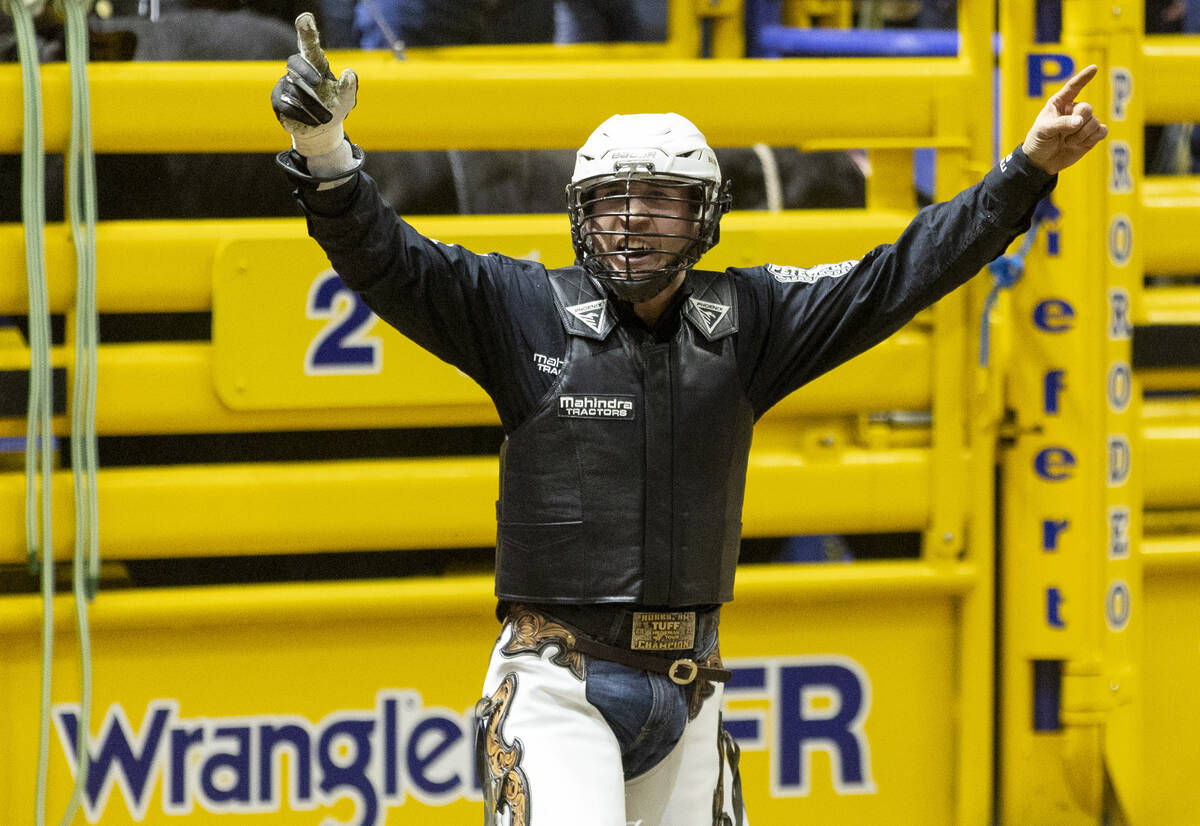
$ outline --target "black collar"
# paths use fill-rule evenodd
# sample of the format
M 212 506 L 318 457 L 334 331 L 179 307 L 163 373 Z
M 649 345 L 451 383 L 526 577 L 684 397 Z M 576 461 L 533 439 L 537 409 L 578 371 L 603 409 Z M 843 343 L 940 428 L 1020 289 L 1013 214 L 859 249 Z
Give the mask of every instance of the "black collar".
M 637 330 L 652 337 L 660 343 L 671 340 L 677 334 L 682 318 L 681 309 L 687 297 L 693 292 L 686 277 L 659 316 L 653 327 L 648 326 L 637 314 L 632 303 L 610 295 L 610 299 L 623 326 L 629 329 Z

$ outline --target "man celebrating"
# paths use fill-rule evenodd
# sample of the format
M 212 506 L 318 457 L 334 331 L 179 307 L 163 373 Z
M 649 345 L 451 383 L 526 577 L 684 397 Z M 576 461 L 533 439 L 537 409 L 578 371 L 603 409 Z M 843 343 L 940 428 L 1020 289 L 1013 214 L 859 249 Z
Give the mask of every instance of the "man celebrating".
M 495 254 L 484 256 L 424 238 L 387 208 L 361 167 L 363 152 L 345 140 L 341 123 L 356 102 L 357 78 L 351 70 L 331 74 L 310 14 L 296 22 L 300 49 L 271 95 L 275 112 L 294 142 L 278 159 L 295 185 L 311 231 L 342 278 L 389 324 L 475 379 L 494 400 L 507 436 L 502 450 L 495 589 L 503 628 L 493 651 L 480 706 L 479 760 L 489 824 L 573 824 L 586 826 L 744 824 L 735 745 L 719 725 L 723 670 L 718 649 L 718 609 L 731 598 L 740 543 L 742 499 L 753 424 L 771 406 L 807 382 L 885 339 L 920 311 L 969 279 L 1028 227 L 1034 206 L 1053 189 L 1057 173 L 1079 159 L 1107 134 L 1087 104 L 1074 99 L 1097 71 L 1089 66 L 1047 102 L 1024 141 L 978 184 L 919 213 L 895 243 L 871 250 L 862 259 L 808 268 L 769 265 L 716 272 L 693 269 L 715 242 L 730 199 L 714 153 L 695 126 L 677 114 L 616 115 L 599 126 L 581 147 L 566 197 L 577 262 L 560 270 Z

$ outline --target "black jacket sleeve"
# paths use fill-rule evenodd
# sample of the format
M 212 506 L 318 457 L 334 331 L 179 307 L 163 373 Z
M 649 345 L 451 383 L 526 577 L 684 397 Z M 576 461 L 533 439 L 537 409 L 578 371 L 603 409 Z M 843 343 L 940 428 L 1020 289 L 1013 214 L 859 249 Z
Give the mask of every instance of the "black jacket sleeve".
M 307 218 L 309 234 L 317 241 L 346 285 L 359 293 L 378 316 L 422 347 L 470 376 L 491 396 L 506 428 L 518 424 L 552 383 L 555 375 L 545 369 L 565 351 L 565 335 L 556 313 L 543 265 L 497 254 L 478 255 L 456 245 L 443 244 L 420 234 L 385 204 L 370 176 L 360 173 L 347 184 L 328 190 L 300 190 L 299 196 Z
M 1018 147 L 979 182 L 951 199 L 922 209 L 894 243 L 874 248 L 860 260 L 809 268 L 767 266 L 745 271 L 739 299 L 748 299 L 749 327 L 759 333 L 739 357 L 744 358 L 743 375 L 749 374 L 748 394 L 759 415 L 795 389 L 887 338 L 922 310 L 970 279 L 1029 227 L 1035 205 L 1053 189 L 1057 178 L 1037 168 Z
M 412 340 L 483 384 L 490 372 L 482 356 L 490 330 L 489 295 L 494 289 L 493 262 L 457 246 L 445 245 L 422 236 L 392 211 L 378 194 L 373 179 L 361 173 L 356 181 L 326 192 L 310 192 L 303 195 L 310 235 L 321 245 L 333 266 L 347 286 L 359 292 L 378 315 Z M 317 211 L 331 208 L 320 196 L 345 199 L 342 188 L 353 188 L 352 196 L 338 214 L 328 215 Z

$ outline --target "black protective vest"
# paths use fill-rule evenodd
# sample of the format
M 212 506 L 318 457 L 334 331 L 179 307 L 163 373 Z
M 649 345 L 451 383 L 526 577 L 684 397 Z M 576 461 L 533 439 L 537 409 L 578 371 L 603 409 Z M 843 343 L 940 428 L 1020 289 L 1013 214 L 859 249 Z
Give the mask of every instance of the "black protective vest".
M 502 448 L 496 581 L 500 599 L 568 603 L 626 602 L 654 606 L 702 605 L 730 601 L 740 544 L 742 503 L 754 415 L 738 376 L 733 334 L 737 331 L 736 293 L 728 274 L 694 271 L 686 277 L 683 319 L 675 336 L 667 343 L 631 333 L 621 325 L 603 290 L 578 267 L 549 273 L 561 319 L 568 334 L 568 349 L 557 380 L 533 415 L 511 433 Z

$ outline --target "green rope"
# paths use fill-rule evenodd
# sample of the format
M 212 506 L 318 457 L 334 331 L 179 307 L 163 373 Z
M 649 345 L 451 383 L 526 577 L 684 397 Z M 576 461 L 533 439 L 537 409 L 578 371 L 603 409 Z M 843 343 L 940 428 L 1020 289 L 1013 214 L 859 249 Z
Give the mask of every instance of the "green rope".
M 75 526 L 73 584 L 80 664 L 80 699 L 77 730 L 75 783 L 60 826 L 68 826 L 77 812 L 86 786 L 89 766 L 88 737 L 90 729 L 92 680 L 88 601 L 95 596 L 98 580 L 98 540 L 96 498 L 96 452 L 95 413 L 97 322 L 95 302 L 95 253 L 96 189 L 90 125 L 90 107 L 87 68 L 88 51 L 87 0 L 64 0 L 66 48 L 70 73 L 72 115 L 67 166 L 67 193 L 69 225 L 75 248 L 77 273 L 75 333 L 75 368 L 72 393 L 71 458 L 74 484 Z
M 26 448 L 27 495 L 26 510 L 27 544 L 31 564 L 35 564 L 40 548 L 43 607 L 43 647 L 35 823 L 40 826 L 44 823 L 49 747 L 50 709 L 53 650 L 54 567 L 52 533 L 52 443 L 49 316 L 44 258 L 45 184 L 40 75 L 36 38 L 30 9 L 20 1 L 10 3 L 22 72 L 24 107 L 24 124 L 22 162 L 22 203 L 29 298 L 30 390 Z M 37 490 L 33 480 L 34 468 L 40 468 L 41 538 L 39 545 L 37 531 Z
M 97 187 L 91 129 L 90 96 L 87 66 L 89 60 L 87 14 L 92 0 L 65 0 L 68 24 L 68 56 L 75 55 L 72 64 L 73 132 L 78 135 L 79 150 L 72 155 L 77 159 L 81 189 L 83 201 L 83 225 L 81 234 L 77 225 L 73 225 L 79 276 L 77 310 L 81 333 L 85 334 L 83 354 L 86 365 L 83 408 L 84 412 L 84 476 L 87 504 L 87 597 L 93 600 L 98 592 L 100 569 L 96 474 L 98 465 L 95 423 L 97 388 L 98 321 L 96 303 L 96 253 Z M 69 26 L 73 16 L 75 26 Z

